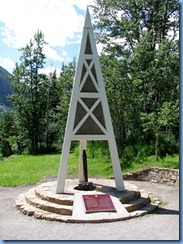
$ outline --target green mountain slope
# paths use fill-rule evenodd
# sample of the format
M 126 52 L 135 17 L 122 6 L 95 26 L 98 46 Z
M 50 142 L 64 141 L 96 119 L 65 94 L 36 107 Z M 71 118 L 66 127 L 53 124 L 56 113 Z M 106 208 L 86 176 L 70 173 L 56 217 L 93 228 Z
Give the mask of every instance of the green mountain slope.
M 7 70 L 0 66 L 0 106 L 12 107 L 11 106 L 11 102 L 9 101 L 8 100 L 7 96 L 13 93 L 13 89 L 11 85 L 11 78 L 10 80 L 11 75 Z

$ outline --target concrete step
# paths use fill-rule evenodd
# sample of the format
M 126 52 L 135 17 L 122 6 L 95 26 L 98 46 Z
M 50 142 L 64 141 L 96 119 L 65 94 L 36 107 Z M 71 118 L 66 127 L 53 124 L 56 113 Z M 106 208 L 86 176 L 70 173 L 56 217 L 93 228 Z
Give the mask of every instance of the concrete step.
M 67 205 L 63 205 L 46 201 L 41 199 L 36 196 L 35 192 L 35 188 L 34 188 L 30 190 L 25 194 L 25 198 L 27 202 L 28 203 L 33 206 L 39 209 L 44 210 L 48 212 L 64 215 L 72 215 L 72 210 L 73 210 L 72 206 Z

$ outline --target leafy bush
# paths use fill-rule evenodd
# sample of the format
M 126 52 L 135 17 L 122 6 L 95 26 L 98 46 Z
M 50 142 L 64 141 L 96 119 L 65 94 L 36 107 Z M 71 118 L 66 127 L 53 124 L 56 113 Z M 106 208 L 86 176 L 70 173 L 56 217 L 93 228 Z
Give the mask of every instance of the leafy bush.
M 87 144 L 87 152 L 89 157 L 94 158 L 102 158 L 100 157 L 110 158 L 110 156 L 108 144 L 106 141 L 88 141 Z
M 160 156 L 164 156 L 168 154 L 171 155 L 176 154 L 174 153 L 178 153 L 179 144 L 177 139 L 176 139 L 174 134 L 171 132 L 168 133 L 168 135 L 162 132 L 159 135 L 159 152 Z

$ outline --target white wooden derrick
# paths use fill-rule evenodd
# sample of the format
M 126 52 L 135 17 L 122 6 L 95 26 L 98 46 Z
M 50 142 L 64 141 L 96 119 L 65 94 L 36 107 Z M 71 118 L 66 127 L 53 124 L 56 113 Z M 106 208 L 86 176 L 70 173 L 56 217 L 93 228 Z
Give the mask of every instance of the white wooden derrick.
M 110 114 L 100 65 L 94 37 L 89 12 L 87 8 L 82 39 L 79 56 L 71 98 L 66 128 L 63 145 L 60 165 L 57 183 L 56 193 L 64 193 L 65 182 L 67 173 L 68 159 L 72 140 L 80 140 L 80 171 L 79 180 L 84 181 L 82 159 L 81 155 L 82 151 L 86 149 L 86 140 L 107 140 L 109 146 L 115 180 L 116 189 L 120 191 L 125 191 L 123 180 L 119 159 Z

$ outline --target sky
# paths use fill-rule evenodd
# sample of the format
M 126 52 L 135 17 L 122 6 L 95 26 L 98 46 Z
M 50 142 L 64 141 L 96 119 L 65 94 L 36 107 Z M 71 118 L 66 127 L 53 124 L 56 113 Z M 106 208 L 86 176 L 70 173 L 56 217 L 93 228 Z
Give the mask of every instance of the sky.
M 18 49 L 26 46 L 39 28 L 43 33 L 46 41 L 49 44 L 44 47 L 44 52 L 47 58 L 47 62 L 43 71 L 44 73 L 48 74 L 56 68 L 59 71 L 63 62 L 66 63 L 73 60 L 74 57 L 78 58 L 86 10 L 87 6 L 94 4 L 94 0 L 0 0 L 0 65 L 11 73 L 15 66 L 15 63 L 19 61 L 21 53 Z M 103 44 L 97 45 L 98 53 L 100 54 Z M 182 5 L 183 0 L 179 1 Z
M 0 65 L 11 73 L 15 66 L 15 63 L 19 61 L 21 53 L 18 49 L 26 46 L 33 37 L 39 28 L 43 33 L 45 41 L 49 44 L 45 46 L 44 50 L 47 60 L 44 71 L 47 74 L 55 69 L 60 70 L 62 63 L 67 63 L 73 60 L 74 57 L 78 58 L 80 45 L 87 6 L 93 4 L 94 0 L 5 0 L 0 0 Z

